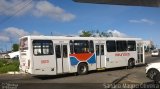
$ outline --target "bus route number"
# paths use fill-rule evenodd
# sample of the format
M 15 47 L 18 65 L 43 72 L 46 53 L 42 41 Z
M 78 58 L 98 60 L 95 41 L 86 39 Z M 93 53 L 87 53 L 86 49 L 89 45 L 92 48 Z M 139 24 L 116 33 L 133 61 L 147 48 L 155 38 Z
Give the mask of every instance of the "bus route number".
M 48 64 L 49 62 L 49 60 L 41 60 L 41 64 Z

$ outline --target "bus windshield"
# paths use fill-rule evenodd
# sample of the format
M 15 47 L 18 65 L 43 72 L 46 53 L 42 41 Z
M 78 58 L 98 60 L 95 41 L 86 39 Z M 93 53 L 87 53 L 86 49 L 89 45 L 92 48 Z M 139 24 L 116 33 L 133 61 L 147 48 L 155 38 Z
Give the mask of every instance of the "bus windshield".
M 20 40 L 20 51 L 28 50 L 28 38 L 24 38 Z

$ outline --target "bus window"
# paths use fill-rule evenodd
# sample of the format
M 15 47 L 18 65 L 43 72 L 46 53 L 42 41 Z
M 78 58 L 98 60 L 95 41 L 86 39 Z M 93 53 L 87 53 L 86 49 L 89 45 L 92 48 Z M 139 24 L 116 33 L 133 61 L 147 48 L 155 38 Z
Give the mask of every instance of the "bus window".
M 34 40 L 32 44 L 33 44 L 33 51 L 34 55 L 38 55 L 36 56 L 41 55 L 53 55 L 53 44 L 51 40 Z
M 49 42 L 50 41 L 42 43 L 43 54 L 46 55 L 52 55 L 53 53 L 53 45 L 51 41 Z
M 41 43 L 36 42 L 38 43 L 34 42 L 33 45 L 33 51 L 34 55 L 41 55 L 42 54 L 41 47 Z
M 74 40 L 74 52 L 77 53 L 88 53 L 89 51 L 89 41 L 80 40 L 76 40 L 75 42 Z
M 26 50 L 28 50 L 28 38 L 24 38 L 20 40 L 20 49 L 21 51 Z
M 136 42 L 134 41 L 128 41 L 128 48 L 127 46 L 128 50 L 129 51 L 136 51 Z
M 117 47 L 117 51 L 127 51 L 127 45 L 126 41 L 116 41 Z
M 109 40 L 111 41 L 106 41 L 107 52 L 116 52 L 116 45 L 114 40 Z

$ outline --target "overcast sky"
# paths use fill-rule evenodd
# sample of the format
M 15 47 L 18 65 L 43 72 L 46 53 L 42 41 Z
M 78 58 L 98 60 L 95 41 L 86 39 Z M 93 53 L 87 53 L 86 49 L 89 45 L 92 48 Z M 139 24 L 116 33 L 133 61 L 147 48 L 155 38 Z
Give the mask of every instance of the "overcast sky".
M 79 32 L 83 30 L 98 30 L 106 32 L 110 31 L 116 34 L 128 36 L 133 37 L 137 37 L 142 38 L 146 40 L 153 40 L 154 44 L 160 45 L 160 39 L 159 41 L 160 35 L 160 8 L 151 7 L 127 6 L 110 5 L 94 4 L 78 3 L 74 2 L 71 0 L 0 0 L 0 49 L 5 49 L 9 50 L 10 48 L 11 43 L 17 42 L 19 37 L 26 35 L 51 35 L 51 33 L 57 35 L 78 35 Z

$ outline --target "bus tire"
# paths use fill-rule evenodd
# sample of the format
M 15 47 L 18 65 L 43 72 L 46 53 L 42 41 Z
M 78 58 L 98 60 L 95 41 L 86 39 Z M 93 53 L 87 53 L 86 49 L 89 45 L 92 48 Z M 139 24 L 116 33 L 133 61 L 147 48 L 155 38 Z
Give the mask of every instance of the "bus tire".
M 79 75 L 83 75 L 88 73 L 88 67 L 86 63 L 80 63 L 78 66 L 77 71 Z
M 130 69 L 134 67 L 135 66 L 135 62 L 134 59 L 129 59 L 128 64 L 128 69 Z

